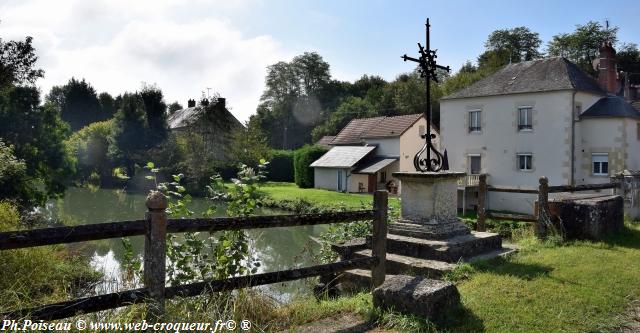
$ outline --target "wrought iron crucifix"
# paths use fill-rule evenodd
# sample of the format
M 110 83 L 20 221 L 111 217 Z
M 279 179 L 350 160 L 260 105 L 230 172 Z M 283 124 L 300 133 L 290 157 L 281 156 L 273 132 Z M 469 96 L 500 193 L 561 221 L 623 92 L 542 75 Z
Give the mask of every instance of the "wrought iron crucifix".
M 436 50 L 430 50 L 430 26 L 429 19 L 426 20 L 426 48 L 419 43 L 418 44 L 420 56 L 418 59 L 406 55 L 401 56 L 404 61 L 410 61 L 418 63 L 419 67 L 420 76 L 425 79 L 426 85 L 426 106 L 424 114 L 427 122 L 426 133 L 421 136 L 425 140 L 425 144 L 417 153 L 414 157 L 414 166 L 417 171 L 426 172 L 437 172 L 443 170 L 448 170 L 448 162 L 446 149 L 444 155 L 437 150 L 432 141 L 436 136 L 431 133 L 432 116 L 432 112 L 430 90 L 430 81 L 438 82 L 436 70 L 439 69 L 449 72 L 450 70 L 449 66 L 444 67 L 436 64 Z

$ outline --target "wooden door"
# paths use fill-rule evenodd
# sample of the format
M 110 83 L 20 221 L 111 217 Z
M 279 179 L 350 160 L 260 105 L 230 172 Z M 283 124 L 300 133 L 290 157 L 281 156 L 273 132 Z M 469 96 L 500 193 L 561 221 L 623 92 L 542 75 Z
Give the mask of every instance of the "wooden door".
M 377 188 L 376 184 L 377 178 L 377 174 L 372 174 L 368 175 L 368 192 L 374 192 Z

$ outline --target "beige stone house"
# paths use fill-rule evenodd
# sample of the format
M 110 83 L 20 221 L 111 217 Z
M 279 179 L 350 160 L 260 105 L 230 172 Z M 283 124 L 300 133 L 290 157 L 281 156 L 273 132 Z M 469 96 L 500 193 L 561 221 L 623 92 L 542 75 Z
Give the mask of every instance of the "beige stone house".
M 413 171 L 413 157 L 425 142 L 420 136 L 426 131 L 426 120 L 422 114 L 407 115 L 388 117 L 384 116 L 371 118 L 353 119 L 334 138 L 322 138 L 321 143 L 332 148 L 326 154 L 311 164 L 314 169 L 314 187 L 319 188 L 345 192 L 372 192 L 378 189 L 388 189 L 392 192 L 398 192 L 401 183 L 392 177 L 392 173 L 398 171 Z M 432 128 L 432 133 L 436 134 L 435 142 L 437 146 L 439 138 L 436 130 Z
M 203 141 L 205 149 L 204 153 L 210 155 L 214 160 L 221 161 L 226 161 L 230 159 L 226 147 L 229 147 L 233 134 L 236 131 L 244 129 L 244 127 L 226 107 L 225 98 L 215 98 L 210 101 L 206 100 L 197 105 L 194 100 L 190 100 L 187 108 L 176 111 L 168 117 L 168 125 L 171 132 L 175 134 L 194 134 L 200 136 Z
M 609 182 L 612 175 L 623 170 L 640 170 L 640 112 L 633 107 L 628 96 L 624 96 L 615 64 L 615 52 L 610 44 L 603 44 L 598 69 L 598 80 L 594 79 L 565 58 L 549 58 L 518 63 L 508 65 L 492 75 L 446 97 L 441 100 L 441 143 L 447 148 L 450 168 L 456 171 L 465 171 L 470 175 L 466 181 L 460 184 L 459 201 L 472 206 L 478 193 L 466 188 L 475 184 L 474 174 L 488 174 L 488 184 L 529 188 L 537 186 L 539 177 L 547 176 L 551 185 L 570 185 Z M 489 192 L 488 203 L 490 209 L 532 213 L 535 199 L 533 195 Z

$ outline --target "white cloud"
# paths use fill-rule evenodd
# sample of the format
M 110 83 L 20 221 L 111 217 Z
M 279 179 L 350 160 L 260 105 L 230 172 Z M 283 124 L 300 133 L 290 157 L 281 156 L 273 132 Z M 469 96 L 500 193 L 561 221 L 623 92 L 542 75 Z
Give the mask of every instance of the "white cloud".
M 114 95 L 139 89 L 142 82 L 158 85 L 163 90 L 167 102 L 179 101 L 183 106 L 188 98 L 198 98 L 207 87 L 225 97 L 234 114 L 242 121 L 254 113 L 264 86 L 267 65 L 292 57 L 269 35 L 246 36 L 225 17 L 204 14 L 209 12 L 223 15 L 225 11 L 240 11 L 252 0 L 214 3 L 202 1 L 183 2 L 179 1 L 88 1 L 76 0 L 59 1 L 35 0 L 30 1 L 10 1 L 0 6 L 1 18 L 0 37 L 10 39 L 32 35 L 39 59 L 38 66 L 45 70 L 45 78 L 37 82 L 46 95 L 52 86 L 66 83 L 70 77 L 84 78 L 100 92 L 106 91 Z

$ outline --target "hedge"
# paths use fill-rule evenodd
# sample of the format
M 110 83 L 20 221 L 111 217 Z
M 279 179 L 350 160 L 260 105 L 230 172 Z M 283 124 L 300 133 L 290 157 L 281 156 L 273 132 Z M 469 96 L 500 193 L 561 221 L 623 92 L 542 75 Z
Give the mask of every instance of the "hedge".
M 294 182 L 295 177 L 294 174 L 294 152 L 289 150 L 273 150 L 271 153 L 272 157 L 269 164 L 267 169 L 268 173 L 266 178 L 271 181 L 286 182 Z
M 307 145 L 294 152 L 294 161 L 295 183 L 301 188 L 312 188 L 314 185 L 314 170 L 309 165 L 326 153 L 327 149 L 317 146 L 313 146 Z

